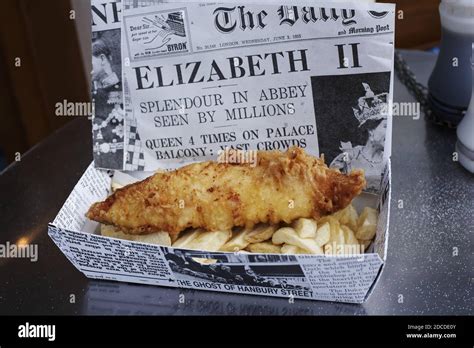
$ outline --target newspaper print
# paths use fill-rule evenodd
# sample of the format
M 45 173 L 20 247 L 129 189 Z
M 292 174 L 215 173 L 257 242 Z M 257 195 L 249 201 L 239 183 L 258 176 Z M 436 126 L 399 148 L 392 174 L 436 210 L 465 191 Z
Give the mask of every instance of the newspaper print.
M 92 24 L 92 98 L 95 108 L 92 122 L 94 162 L 97 168 L 118 169 L 123 169 L 125 118 L 123 95 L 121 45 L 121 27 L 122 5 L 120 0 L 91 0 Z
M 356 303 L 364 302 L 367 294 L 383 264 L 377 254 L 367 254 L 362 257 L 329 257 L 322 255 L 291 256 L 264 254 L 247 255 L 235 253 L 215 253 L 176 249 L 147 244 L 115 239 L 87 233 L 71 231 L 50 225 L 48 231 L 49 236 L 75 266 L 89 278 L 130 282 L 135 283 L 244 294 Z M 204 264 L 203 260 L 212 262 Z
M 351 256 L 255 254 L 212 252 L 178 249 L 151 244 L 133 242 L 98 235 L 98 223 L 87 220 L 84 216 L 91 204 L 106 197 L 110 194 L 111 179 L 108 173 L 98 170 L 92 164 L 83 175 L 48 230 L 48 234 L 70 261 L 89 278 L 111 280 L 145 284 L 247 294 L 298 298 L 357 303 L 363 303 L 384 262 L 378 254 L 374 253 Z M 382 210 L 388 209 L 389 199 L 381 200 Z M 381 225 L 377 230 L 377 234 L 386 232 Z M 376 240 L 386 242 L 384 237 L 377 235 Z
M 291 146 L 300 146 L 312 155 L 329 154 L 329 163 L 344 170 L 355 167 L 367 169 L 370 189 L 376 190 L 384 161 L 391 155 L 385 151 L 388 112 L 386 106 L 391 97 L 390 79 L 392 72 L 394 14 L 392 5 L 376 5 L 376 12 L 366 5 L 318 4 L 319 7 L 245 3 L 241 5 L 198 3 L 164 3 L 142 9 L 127 10 L 124 14 L 123 26 L 124 40 L 123 55 L 130 63 L 125 68 L 125 75 L 129 85 L 131 106 L 144 154 L 145 170 L 172 169 L 190 162 L 214 159 L 227 147 L 245 150 L 285 150 Z M 342 97 L 351 91 L 359 91 L 346 110 L 335 99 L 325 99 L 324 91 L 335 89 L 329 79 L 322 86 L 319 81 L 327 76 L 341 77 L 338 91 Z M 324 103 L 333 106 L 331 117 L 319 111 Z M 323 126 L 328 118 L 332 120 L 334 130 L 330 135 Z M 367 76 L 360 82 L 353 76 Z M 349 140 L 355 136 L 359 141 Z M 355 124 L 348 130 L 348 124 Z
M 158 3 L 158 0 L 141 1 L 101 0 L 91 0 L 92 26 L 92 83 L 91 90 L 93 102 L 95 106 L 95 113 L 93 117 L 93 145 L 94 163 L 97 168 L 124 170 L 144 170 L 143 153 L 139 136 L 135 131 L 133 114 L 127 111 L 125 102 L 128 98 L 126 93 L 127 85 L 123 78 L 122 67 L 122 39 L 121 26 L 124 9 L 148 6 Z
M 137 123 L 131 103 L 128 82 L 124 73 L 125 108 L 126 112 L 125 143 L 125 147 L 124 170 L 129 171 L 145 171 L 145 164 L 143 146 L 139 133 L 137 131 Z M 123 0 L 124 10 L 150 6 L 163 2 L 163 0 Z M 122 48 L 124 44 L 123 37 L 122 37 Z

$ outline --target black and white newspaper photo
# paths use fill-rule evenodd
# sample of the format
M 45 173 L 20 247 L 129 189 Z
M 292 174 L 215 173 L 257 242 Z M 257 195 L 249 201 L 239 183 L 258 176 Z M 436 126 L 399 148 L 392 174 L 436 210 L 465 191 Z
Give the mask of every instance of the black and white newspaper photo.
M 110 23 L 104 21 L 106 15 L 98 10 L 102 1 L 96 1 L 96 6 L 92 6 L 92 70 L 91 74 L 92 86 L 92 96 L 94 105 L 93 126 L 93 148 L 95 165 L 99 168 L 123 169 L 125 119 L 122 74 L 121 41 L 121 31 L 117 13 L 113 14 Z M 119 6 L 120 1 L 110 3 L 115 9 Z

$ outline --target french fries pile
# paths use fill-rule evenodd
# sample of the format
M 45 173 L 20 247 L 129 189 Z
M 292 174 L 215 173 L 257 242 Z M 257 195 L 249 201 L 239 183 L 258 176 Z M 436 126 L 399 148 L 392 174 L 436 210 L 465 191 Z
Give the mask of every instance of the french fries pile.
M 351 204 L 344 209 L 332 215 L 321 218 L 317 221 L 313 219 L 301 218 L 290 225 L 271 225 L 261 224 L 251 229 L 240 228 L 233 231 L 206 231 L 199 229 L 184 232 L 172 239 L 167 232 L 160 232 L 147 235 L 129 235 L 117 230 L 113 227 L 103 225 L 101 230 L 102 234 L 111 237 L 169 246 L 177 248 L 210 251 L 285 254 L 332 254 L 349 253 L 356 254 L 363 253 L 369 246 L 375 235 L 378 216 L 376 210 L 368 207 L 364 208 L 360 216 Z

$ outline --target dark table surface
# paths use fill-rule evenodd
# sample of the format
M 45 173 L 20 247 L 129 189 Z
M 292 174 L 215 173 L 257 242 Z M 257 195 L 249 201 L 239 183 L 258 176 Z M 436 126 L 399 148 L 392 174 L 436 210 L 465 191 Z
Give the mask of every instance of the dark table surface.
M 393 130 L 392 181 L 392 205 L 387 263 L 376 288 L 367 302 L 362 305 L 300 300 L 290 303 L 287 299 L 225 294 L 102 281 L 89 280 L 73 267 L 47 235 L 47 223 L 52 221 L 83 172 L 92 160 L 90 123 L 86 118 L 73 121 L 24 155 L 21 161 L 9 167 L 0 177 L 0 244 L 14 243 L 24 236 L 31 243 L 38 245 L 38 259 L 36 263 L 25 259 L 0 258 L 0 314 L 164 314 L 266 314 L 279 315 L 302 314 L 314 315 L 413 314 L 422 315 L 473 314 L 473 300 L 471 290 L 474 282 L 472 249 L 474 200 L 474 177 L 452 160 L 455 149 L 455 131 L 433 125 L 422 119 L 416 120 L 409 117 L 395 117 Z M 420 80 L 425 85 L 437 57 L 428 53 L 407 51 L 402 53 Z M 395 102 L 414 101 L 397 79 L 395 83 Z M 399 208 L 399 200 L 403 200 L 403 209 Z

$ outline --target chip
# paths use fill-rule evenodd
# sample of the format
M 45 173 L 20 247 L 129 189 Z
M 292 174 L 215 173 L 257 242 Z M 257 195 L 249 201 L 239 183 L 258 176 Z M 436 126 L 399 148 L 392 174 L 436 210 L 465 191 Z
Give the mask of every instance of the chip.
M 339 223 L 348 226 L 351 230 L 356 231 L 358 226 L 358 214 L 356 210 L 353 206 L 352 203 L 342 210 L 332 215 L 338 219 Z
M 359 244 L 359 242 L 354 233 L 349 227 L 342 225 L 341 226 L 342 231 L 344 238 L 345 244 L 356 245 L 354 244 Z
M 125 187 L 124 186 L 115 182 L 112 182 L 111 184 L 111 188 L 112 192 L 114 192 L 121 188 Z
M 253 253 L 269 253 L 276 254 L 281 253 L 281 249 L 280 247 L 275 245 L 268 241 L 264 242 L 262 242 L 251 244 L 247 247 L 247 250 Z
M 342 229 L 339 227 L 341 226 L 339 222 L 336 218 L 330 216 L 326 218 L 330 226 L 331 235 L 328 243 L 334 243 L 337 245 L 346 243 L 345 242 L 344 235 Z
M 318 245 L 314 239 L 308 238 L 303 238 L 299 237 L 295 230 L 289 227 L 284 227 L 279 229 L 273 234 L 272 241 L 273 243 L 278 245 L 283 244 L 288 244 L 296 246 L 307 251 L 312 254 L 322 254 L 323 252 L 322 248 Z
M 356 254 L 360 254 L 363 249 L 363 245 L 361 247 L 359 242 L 355 236 L 353 231 L 348 227 L 343 225 L 341 225 L 341 229 L 344 236 L 346 253 Z
M 186 231 L 180 234 L 180 237 L 173 243 L 173 247 L 178 248 L 187 248 L 187 245 L 193 240 L 198 237 L 198 235 L 203 231 L 199 229 L 195 229 L 197 230 L 192 230 Z
M 187 243 L 183 248 L 196 250 L 213 251 L 218 251 L 232 236 L 232 231 L 200 231 L 197 236 Z
M 255 227 L 247 234 L 245 234 L 244 238 L 247 242 L 252 243 L 257 243 L 265 241 L 271 238 L 274 233 L 275 232 L 277 227 L 273 225 L 270 225 L 260 224 Z
M 309 252 L 296 246 L 288 244 L 284 244 L 281 248 L 281 252 L 284 254 L 308 254 Z
M 330 224 L 327 222 L 322 225 L 320 225 L 317 229 L 315 240 L 317 244 L 321 247 L 328 243 L 330 241 L 331 233 Z
M 316 236 L 317 228 L 317 224 L 315 220 L 303 218 L 300 218 L 295 221 L 292 225 L 292 226 L 301 238 L 315 238 Z
M 251 243 L 246 240 L 246 238 L 251 231 L 249 230 L 241 229 L 234 232 L 233 233 L 231 239 L 224 244 L 221 248 L 220 251 L 235 252 L 244 249 Z
M 363 209 L 363 210 L 358 220 L 358 226 L 356 231 L 356 235 L 357 239 L 362 240 L 372 240 L 376 233 L 378 215 L 376 210 L 372 208 L 367 207 Z

